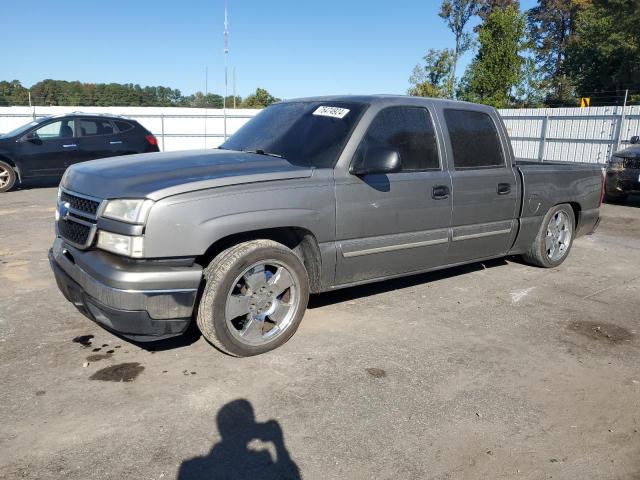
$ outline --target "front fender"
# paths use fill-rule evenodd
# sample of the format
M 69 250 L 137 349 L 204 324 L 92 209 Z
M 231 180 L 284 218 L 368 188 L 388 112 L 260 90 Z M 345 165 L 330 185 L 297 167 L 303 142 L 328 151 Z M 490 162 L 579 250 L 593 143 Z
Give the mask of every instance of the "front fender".
M 303 228 L 311 232 L 319 243 L 332 241 L 335 234 L 335 203 L 332 189 L 327 185 L 317 185 L 304 188 L 291 188 L 257 191 L 248 191 L 237 194 L 215 196 L 187 201 L 177 201 L 171 198 L 159 201 L 151 210 L 145 233 L 145 257 L 152 258 L 191 256 L 198 256 L 204 254 L 212 244 L 228 236 L 259 230 L 287 227 Z

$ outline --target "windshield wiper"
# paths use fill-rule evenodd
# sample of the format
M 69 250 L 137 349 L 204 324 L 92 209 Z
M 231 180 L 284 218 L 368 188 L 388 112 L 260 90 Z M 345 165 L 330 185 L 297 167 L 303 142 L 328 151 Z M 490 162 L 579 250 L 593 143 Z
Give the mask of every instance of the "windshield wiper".
M 283 158 L 283 156 L 282 155 L 270 152 L 267 152 L 261 149 L 257 149 L 255 150 L 241 150 L 245 153 L 249 153 L 262 155 L 275 157 L 278 158 Z

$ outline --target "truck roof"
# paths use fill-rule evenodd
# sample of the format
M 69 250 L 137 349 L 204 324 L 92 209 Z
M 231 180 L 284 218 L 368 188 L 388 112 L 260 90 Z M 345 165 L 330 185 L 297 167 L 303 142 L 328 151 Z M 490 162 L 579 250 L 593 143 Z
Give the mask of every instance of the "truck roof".
M 282 102 L 349 102 L 373 104 L 410 104 L 423 105 L 428 102 L 436 103 L 445 106 L 460 106 L 464 105 L 473 107 L 479 109 L 494 110 L 493 107 L 468 102 L 437 98 L 427 97 L 420 97 L 404 95 L 378 94 L 372 95 L 337 95 L 325 96 L 305 97 L 285 100 Z

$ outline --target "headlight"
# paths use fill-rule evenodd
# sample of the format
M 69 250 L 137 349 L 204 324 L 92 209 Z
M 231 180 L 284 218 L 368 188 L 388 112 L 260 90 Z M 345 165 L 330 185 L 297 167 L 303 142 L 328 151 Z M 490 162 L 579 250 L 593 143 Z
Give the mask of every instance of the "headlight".
M 129 257 L 138 258 L 142 258 L 144 254 L 144 237 L 140 236 L 129 236 L 103 231 L 99 231 L 98 234 L 97 247 L 104 250 Z
M 153 204 L 153 200 L 135 199 L 119 199 L 108 201 L 101 216 L 133 224 L 144 224 L 151 208 Z
M 624 159 L 619 157 L 614 157 L 610 160 L 609 165 L 609 170 L 612 171 L 620 171 L 624 170 Z

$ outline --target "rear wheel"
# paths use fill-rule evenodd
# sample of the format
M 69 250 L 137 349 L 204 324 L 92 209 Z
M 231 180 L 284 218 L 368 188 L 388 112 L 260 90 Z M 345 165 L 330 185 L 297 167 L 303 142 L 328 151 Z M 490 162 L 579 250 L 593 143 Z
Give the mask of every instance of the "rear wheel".
M 545 268 L 551 268 L 560 265 L 567 257 L 571 248 L 574 236 L 575 226 L 574 213 L 572 207 L 566 204 L 562 204 L 554 207 L 548 212 L 544 218 L 539 231 L 530 249 L 523 257 L 528 263 Z
M 4 162 L 0 161 L 0 192 L 5 192 L 11 190 L 15 184 L 17 179 L 16 173 L 12 166 Z
M 297 329 L 306 309 L 309 293 L 309 284 L 306 269 L 295 253 L 280 243 L 269 240 L 256 240 L 239 244 L 220 253 L 204 271 L 205 285 L 197 316 L 197 323 L 203 335 L 214 346 L 228 354 L 241 357 L 259 354 L 275 349 L 290 339 Z

